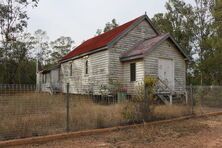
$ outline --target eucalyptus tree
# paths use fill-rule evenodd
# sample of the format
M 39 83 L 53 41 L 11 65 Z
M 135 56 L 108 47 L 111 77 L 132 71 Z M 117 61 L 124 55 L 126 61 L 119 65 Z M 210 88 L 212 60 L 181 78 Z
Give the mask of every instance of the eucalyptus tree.
M 20 39 L 23 34 L 24 30 L 27 26 L 27 21 L 29 18 L 27 14 L 27 10 L 31 7 L 37 7 L 38 1 L 39 0 L 1 0 L 0 3 L 0 37 L 1 35 L 0 42 L 0 64 L 1 72 L 0 74 L 1 82 L 8 83 L 15 83 L 15 74 L 17 70 L 17 68 L 21 60 L 21 59 L 26 51 L 26 46 Z M 19 57 L 18 54 L 22 54 Z
M 54 41 L 50 42 L 50 43 L 52 50 L 51 57 L 51 61 L 52 63 L 56 63 L 64 56 L 70 52 L 73 47 L 74 41 L 70 38 L 72 37 L 68 37 L 62 36 L 58 38 Z
M 119 26 L 119 25 L 116 20 L 117 19 L 112 19 L 111 22 L 107 22 L 105 25 L 104 29 L 97 29 L 96 34 L 97 35 L 99 35 L 106 32 L 111 30 Z

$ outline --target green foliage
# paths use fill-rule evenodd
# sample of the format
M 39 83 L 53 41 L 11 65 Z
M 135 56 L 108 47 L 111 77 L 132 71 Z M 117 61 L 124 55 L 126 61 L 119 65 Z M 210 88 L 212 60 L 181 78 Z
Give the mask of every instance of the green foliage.
M 19 41 L 13 42 L 11 46 L 13 50 L 7 55 L 7 58 L 4 58 L 2 63 L 0 63 L 1 66 L 0 67 L 1 72 L 0 75 L 0 83 L 27 83 L 27 84 L 31 83 L 35 83 L 35 61 L 28 57 L 28 52 L 31 47 L 31 44 L 33 44 L 29 42 L 25 42 L 23 38 L 22 40 L 21 38 L 17 40 Z M 26 36 L 24 33 L 24 38 L 26 38 Z M 32 71 L 27 71 L 30 70 Z
M 105 24 L 105 25 L 104 29 L 97 29 L 96 34 L 99 35 L 106 32 L 111 30 L 119 26 L 117 22 L 116 23 L 116 19 L 112 19 L 112 21 Z
M 33 47 L 31 51 L 30 52 L 32 53 L 32 57 L 36 59 L 38 59 L 39 62 L 45 65 L 49 64 L 50 62 L 50 58 L 51 50 L 48 48 L 50 48 L 49 43 L 49 38 L 46 31 L 44 31 L 40 29 L 39 29 L 34 32 L 34 33 L 30 38 L 31 42 L 32 40 L 33 46 Z
M 118 27 L 118 25 L 116 21 L 116 19 L 112 19 L 112 21 L 107 23 L 106 24 L 104 29 L 103 32 L 106 32 L 111 30 L 117 27 Z
M 152 20 L 155 26 L 157 26 L 157 29 L 164 33 L 170 33 L 185 51 L 190 57 L 193 55 L 192 49 L 192 45 L 195 32 L 194 29 L 194 23 L 195 17 L 193 8 L 190 4 L 186 4 L 184 1 L 180 0 L 169 0 L 166 4 L 165 6 L 167 11 L 166 13 L 159 13 L 155 15 L 154 16 Z
M 64 56 L 69 53 L 71 49 L 74 42 L 71 38 L 72 37 L 66 37 L 62 36 L 60 37 L 54 41 L 53 41 L 50 43 L 52 48 L 51 58 L 51 62 L 53 63 L 57 63 L 58 61 L 59 60 Z
M 144 81 L 145 86 L 150 87 L 148 88 L 154 89 L 154 88 L 156 85 L 157 81 L 158 81 L 156 77 L 152 76 L 145 76 Z
M 152 117 L 154 110 L 154 102 L 155 98 L 154 95 L 155 87 L 157 83 L 157 79 L 155 77 L 151 76 L 146 76 L 143 82 L 137 84 L 136 89 L 135 96 L 132 96 L 132 100 L 129 102 L 127 104 L 124 108 L 123 112 L 122 113 L 124 118 L 128 120 L 133 122 L 137 121 L 150 120 Z M 144 94 L 147 94 L 147 98 L 145 98 Z
M 3 45 L 8 48 L 10 48 L 10 43 L 15 41 L 17 36 L 25 30 L 23 29 L 27 27 L 28 14 L 27 16 L 27 9 L 29 6 L 36 7 L 38 3 L 38 0 L 30 0 L 32 1 L 26 0 L 2 0 L 0 3 L 0 28 L 2 37 Z
M 26 62 L 30 60 L 28 57 L 28 52 L 31 47 L 31 42 L 25 40 L 30 35 L 24 34 L 24 30 L 27 26 L 28 15 L 27 14 L 27 10 L 29 6 L 36 7 L 38 3 L 38 0 L 30 0 L 32 1 L 24 0 L 2 0 L 0 3 L 0 33 L 1 37 L 0 42 L 0 83 L 31 83 L 35 82 L 35 77 L 33 81 L 33 76 L 28 75 L 33 72 L 29 72 L 25 71 L 31 67 L 28 66 L 33 66 L 32 61 Z
M 221 44 L 222 40 L 222 7 L 221 0 L 212 1 L 214 0 L 195 0 L 195 5 L 191 5 L 187 3 L 183 0 L 168 0 L 165 6 L 167 10 L 166 13 L 160 13 L 155 15 L 152 19 L 154 23 L 161 32 L 170 32 L 180 45 L 187 53 L 191 57 L 193 57 L 193 61 L 189 63 L 188 72 L 188 77 L 187 82 L 195 84 L 216 85 L 221 85 L 221 72 L 222 74 L 221 64 L 222 54 L 221 56 L 222 48 Z
M 222 59 L 222 43 L 221 45 L 222 39 L 222 0 L 216 0 L 212 12 L 214 20 L 211 26 L 211 29 L 212 35 L 205 40 L 205 46 L 207 43 L 208 51 L 206 52 L 204 52 L 202 62 L 200 62 L 199 66 L 201 70 L 203 73 L 203 79 L 205 80 L 205 84 L 212 85 L 222 85 Z

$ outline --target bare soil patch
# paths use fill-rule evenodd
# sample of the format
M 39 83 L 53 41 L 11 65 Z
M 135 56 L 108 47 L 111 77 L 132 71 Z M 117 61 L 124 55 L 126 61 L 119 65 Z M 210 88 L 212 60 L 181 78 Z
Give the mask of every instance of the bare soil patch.
M 161 147 L 165 148 L 184 147 L 216 147 L 222 147 L 222 115 L 219 116 L 202 118 L 198 119 L 192 119 L 159 125 L 154 125 L 152 126 L 148 125 L 144 125 L 144 127 L 140 127 L 133 129 L 122 130 L 115 132 L 92 136 L 88 136 L 77 138 L 73 138 L 40 144 L 29 145 L 23 146 L 19 146 L 16 148 L 47 148 L 51 147 L 55 148 L 66 147 L 91 147 L 125 147 Z

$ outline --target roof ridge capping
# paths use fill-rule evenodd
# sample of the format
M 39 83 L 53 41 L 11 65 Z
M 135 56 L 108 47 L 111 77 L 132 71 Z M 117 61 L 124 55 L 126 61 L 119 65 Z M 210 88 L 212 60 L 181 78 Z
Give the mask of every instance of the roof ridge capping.
M 60 60 L 60 62 L 62 62 L 69 61 L 69 60 L 83 56 L 88 53 L 92 52 L 96 52 L 97 49 L 100 49 L 113 46 L 114 44 L 126 34 L 135 27 L 142 21 L 145 19 L 146 19 L 157 34 L 159 34 L 159 33 L 153 25 L 151 21 L 147 15 L 145 14 L 146 15 L 142 15 L 134 19 L 115 28 L 109 31 L 99 35 L 91 38 L 87 40 L 78 46 L 73 50 L 71 51 Z

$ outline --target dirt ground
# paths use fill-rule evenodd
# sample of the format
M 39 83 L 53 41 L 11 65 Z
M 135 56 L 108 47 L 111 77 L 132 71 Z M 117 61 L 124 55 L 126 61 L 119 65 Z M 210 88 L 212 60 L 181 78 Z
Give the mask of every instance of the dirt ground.
M 148 125 L 143 127 L 133 129 L 123 130 L 115 132 L 92 136 L 69 139 L 51 142 L 40 144 L 29 145 L 17 147 L 18 148 L 61 148 L 65 147 L 68 148 L 83 147 L 87 147 L 91 148 L 98 147 L 122 148 L 128 147 L 130 148 L 137 147 L 141 148 L 146 147 L 170 148 L 179 147 L 191 147 L 196 148 L 201 147 L 218 148 L 222 147 L 222 115 L 218 116 L 201 118 L 199 119 L 192 119 L 159 125 L 152 126 Z

